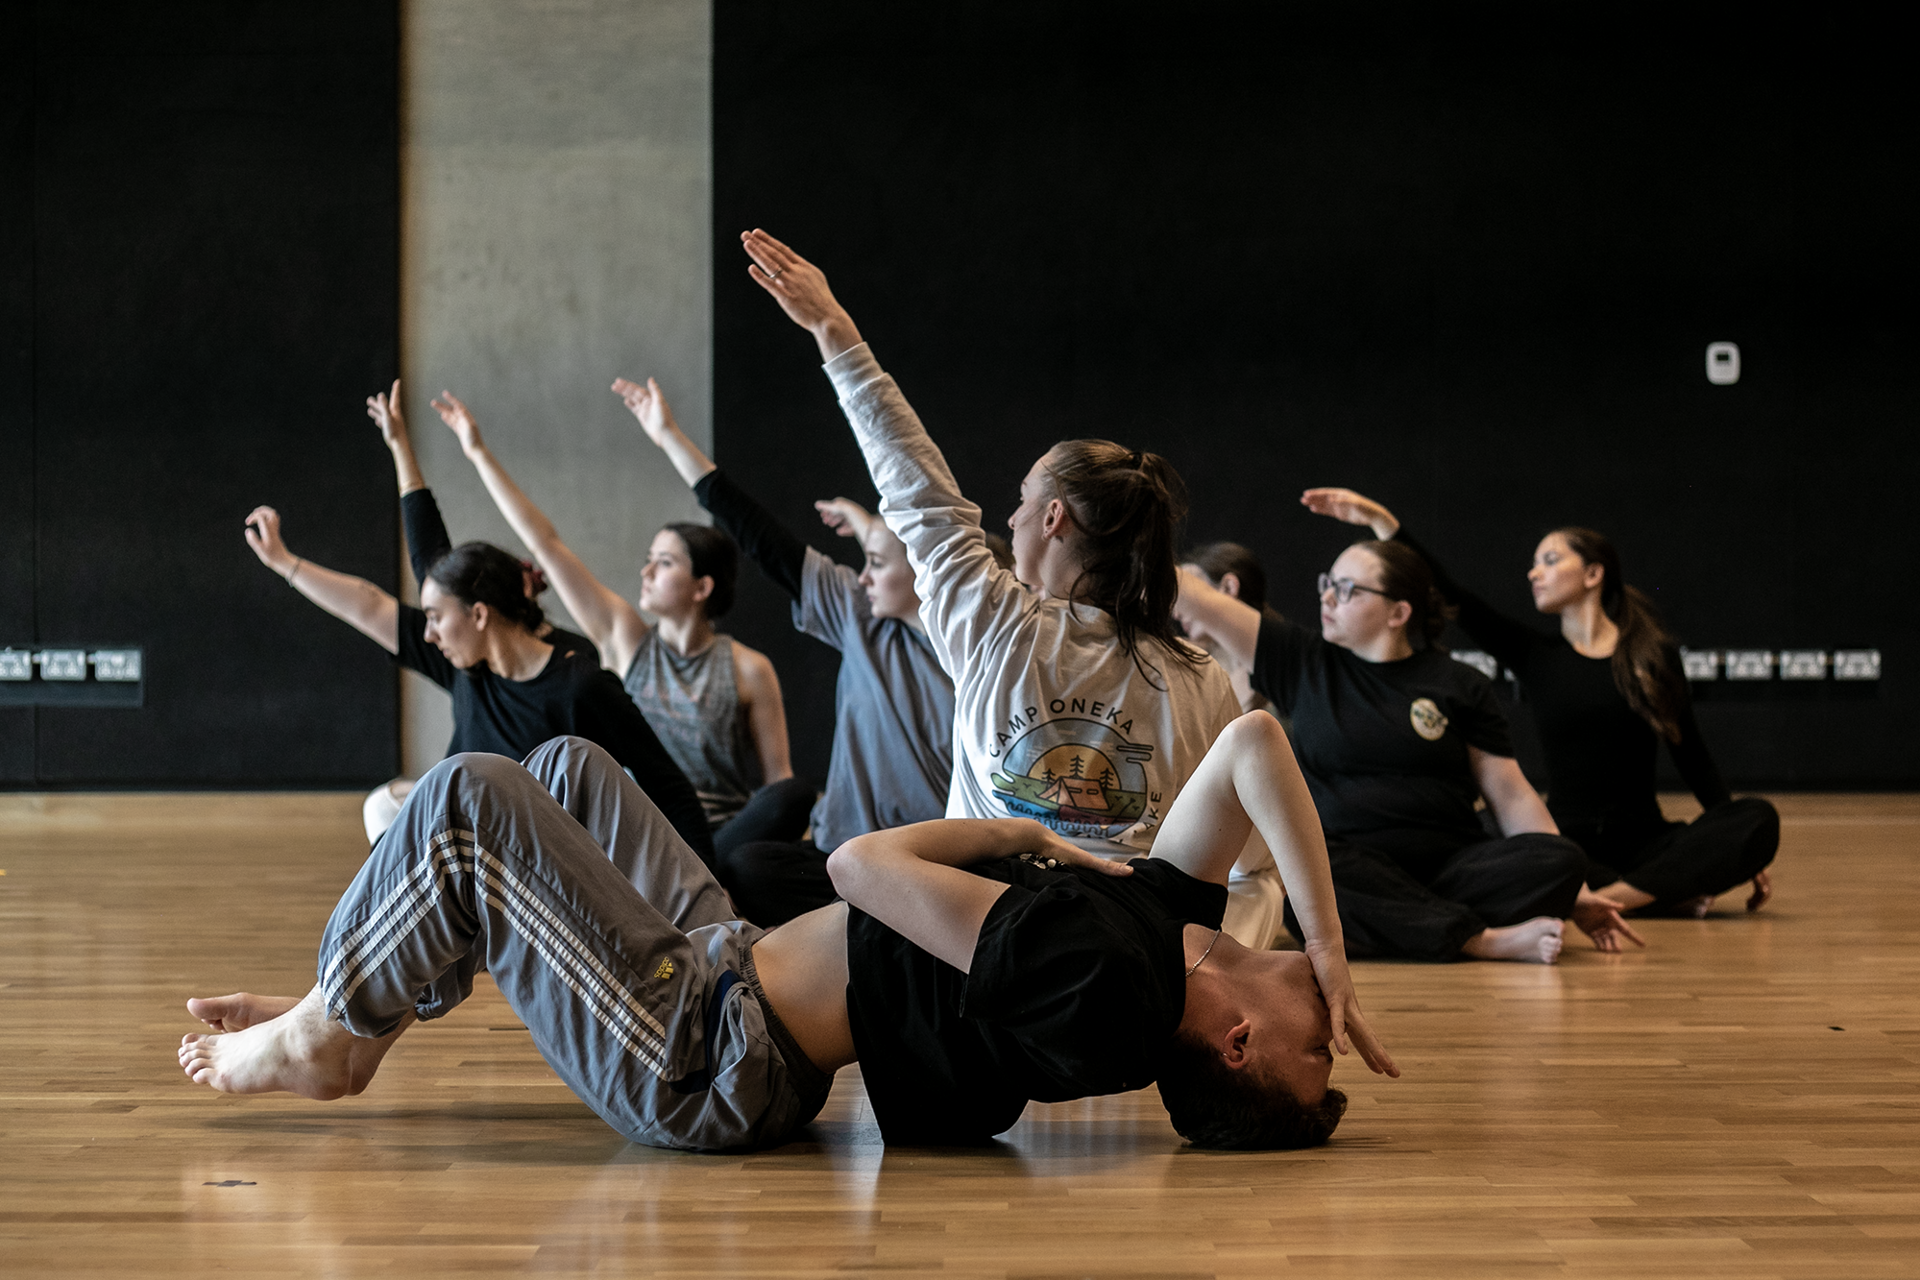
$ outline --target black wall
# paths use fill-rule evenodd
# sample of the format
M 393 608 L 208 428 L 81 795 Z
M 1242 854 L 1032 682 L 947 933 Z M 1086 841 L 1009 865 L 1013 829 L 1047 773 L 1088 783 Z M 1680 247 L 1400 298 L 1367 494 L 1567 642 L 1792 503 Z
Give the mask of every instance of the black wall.
M 398 17 L 393 0 L 350 0 L 319 6 L 203 1 L 164 5 L 40 2 L 9 7 L 0 44 L 0 193 L 0 645 L 141 644 L 147 651 L 144 707 L 0 709 L 0 786 L 362 785 L 398 772 L 397 682 L 384 652 L 311 606 L 256 562 L 242 540 L 242 518 L 258 503 L 280 507 L 294 551 L 393 588 L 397 521 L 388 461 L 359 407 L 398 367 Z
M 1085 4 L 918 6 L 718 0 L 715 25 L 716 449 L 720 462 L 804 528 L 815 496 L 873 494 L 808 340 L 746 278 L 737 232 L 763 225 L 821 265 L 994 524 L 1006 518 L 1025 467 L 1055 439 L 1098 434 L 1169 454 L 1194 489 L 1193 542 L 1231 536 L 1264 555 L 1283 611 L 1310 617 L 1312 578 L 1357 531 L 1306 515 L 1295 500 L 1306 485 L 1347 484 L 1387 501 L 1465 579 L 1517 613 L 1529 612 L 1522 576 L 1537 537 L 1563 522 L 1606 529 L 1687 644 L 1881 648 L 1883 684 L 1714 688 L 1702 694 L 1701 720 L 1727 774 L 1740 786 L 1914 786 L 1920 774 L 1906 728 L 1920 713 L 1920 647 L 1908 574 L 1920 542 L 1908 513 L 1915 460 L 1915 81 L 1866 9 L 1803 6 L 1798 14 L 1673 7 L 1629 16 L 1612 6 L 1187 6 L 1139 12 Z M 790 631 L 781 599 L 756 579 L 732 628 L 771 653 L 786 679 L 798 766 L 824 771 L 834 655 Z M 1745 373 L 1732 388 L 1705 382 L 1704 348 L 1715 339 L 1740 343 Z

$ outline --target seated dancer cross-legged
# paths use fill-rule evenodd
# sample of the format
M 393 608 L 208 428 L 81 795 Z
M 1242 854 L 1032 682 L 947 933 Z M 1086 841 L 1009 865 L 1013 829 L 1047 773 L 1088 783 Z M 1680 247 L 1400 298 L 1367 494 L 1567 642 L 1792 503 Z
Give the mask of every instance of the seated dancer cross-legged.
M 835 899 L 826 856 L 843 841 L 865 833 L 937 818 L 944 813 L 952 769 L 953 686 L 925 633 L 904 545 L 881 522 L 845 498 L 814 503 L 828 525 L 858 538 L 867 562 L 858 574 L 802 542 L 682 433 L 656 381 L 613 383 L 651 441 L 662 450 L 714 520 L 771 579 L 791 596 L 794 626 L 839 651 L 832 748 L 825 788 L 811 815 L 811 839 L 727 844 L 717 852 L 715 872 L 744 918 L 769 928 Z
M 1561 952 L 1563 918 L 1573 917 L 1602 950 L 1619 950 L 1621 936 L 1639 940 L 1619 919 L 1618 908 L 1583 888 L 1585 860 L 1578 846 L 1563 837 L 1514 760 L 1506 724 L 1487 678 L 1435 647 L 1444 622 L 1429 570 L 1415 552 L 1392 543 L 1361 543 L 1345 549 L 1321 580 L 1321 614 L 1317 634 L 1233 599 L 1190 572 L 1182 575 L 1179 611 L 1184 626 L 1250 669 L 1251 684 L 1291 718 L 1292 738 L 1326 833 L 1345 936 L 1356 954 L 1443 961 L 1464 957 L 1553 963 Z M 1474 808 L 1483 795 L 1502 836 L 1489 839 Z
M 1184 485 L 1166 458 L 1103 440 L 1060 441 L 1033 462 L 1020 485 L 1021 502 L 1008 521 L 1015 564 L 1009 573 L 989 550 L 979 507 L 962 495 L 945 458 L 815 266 L 761 230 L 743 235 L 749 274 L 813 339 L 881 497 L 880 515 L 906 548 L 928 638 L 955 685 L 954 768 L 947 809 L 949 817 L 1032 816 L 1089 851 L 1116 857 L 1150 851 L 1166 814 L 1214 739 L 1239 713 L 1228 676 L 1205 652 L 1181 640 L 1171 612 L 1178 585 L 1173 535 L 1185 508 Z M 1227 930 L 1249 946 L 1268 947 L 1281 931 L 1281 890 L 1269 854 L 1253 842 L 1232 885 Z
M 401 383 L 397 378 L 388 393 L 377 393 L 366 400 L 367 414 L 374 421 L 391 455 L 400 497 L 403 531 L 415 583 L 425 583 L 432 565 L 454 547 L 441 513 L 418 462 L 401 407 Z M 395 816 L 414 780 L 400 776 L 372 790 L 362 807 L 369 843 L 376 841 Z M 543 620 L 533 634 L 563 651 L 576 650 L 598 662 L 597 650 L 587 638 Z M 525 594 L 536 601 L 546 588 L 544 576 L 532 563 L 522 560 Z
M 1346 1105 L 1329 1083 L 1333 1053 L 1355 1044 L 1374 1071 L 1399 1074 L 1362 1016 L 1347 968 L 1325 855 L 1310 799 L 1278 724 L 1257 714 L 1232 724 L 1181 791 L 1152 857 L 1121 864 L 1089 854 L 1027 819 L 937 821 L 856 837 L 833 851 L 829 870 L 844 899 L 768 932 L 737 919 L 712 875 L 604 751 L 573 737 L 545 744 L 522 765 L 484 754 L 452 757 L 424 776 L 335 909 L 322 941 L 315 987 L 302 999 L 241 994 L 188 1004 L 216 1033 L 184 1036 L 177 1057 L 191 1080 L 230 1093 L 287 1091 L 322 1100 L 364 1091 L 395 1039 L 413 1023 L 451 1013 L 484 967 L 563 1081 L 614 1128 L 634 1141 L 679 1149 L 741 1149 L 779 1144 L 819 1112 L 837 1068 L 857 1060 L 887 1142 L 978 1143 L 1013 1126 L 1030 1100 L 1057 1101 L 1158 1085 L 1177 1130 L 1204 1146 L 1303 1146 L 1326 1140 Z M 1250 951 L 1220 933 L 1228 872 L 1256 829 L 1277 858 L 1307 939 L 1305 952 Z
M 350 625 L 451 694 L 454 730 L 448 753 L 495 752 L 515 760 L 556 735 L 575 734 L 600 744 L 648 790 L 683 837 L 706 857 L 712 854 L 706 819 L 694 789 L 620 685 L 587 651 L 567 645 L 560 635 L 543 631 L 543 611 L 526 593 L 522 563 L 491 544 L 469 541 L 436 558 L 421 581 L 421 608 L 410 607 L 367 580 L 324 568 L 291 552 L 282 538 L 279 512 L 263 505 L 247 516 L 245 538 L 260 561 L 321 608 Z
M 604 666 L 618 677 L 699 794 L 707 813 L 716 852 L 756 839 L 795 839 L 804 831 L 814 795 L 811 785 L 793 776 L 780 680 L 767 656 L 714 629 L 713 622 L 732 608 L 738 551 L 726 534 L 705 525 L 673 522 L 655 534 L 642 571 L 638 607 L 598 580 L 487 447 L 472 412 L 448 391 L 432 404 L 453 433 L 510 526 L 526 545 L 597 648 Z M 640 610 L 655 615 L 651 625 Z
M 1717 896 L 1751 880 L 1747 911 L 1757 911 L 1771 896 L 1770 866 L 1779 844 L 1779 813 L 1762 797 L 1733 798 L 1701 738 L 1679 654 L 1649 598 L 1626 583 L 1617 550 L 1593 529 L 1562 528 L 1540 539 L 1527 577 L 1537 611 L 1559 617 L 1559 632 L 1549 634 L 1505 615 L 1451 579 L 1386 507 L 1349 489 L 1309 489 L 1301 499 L 1309 508 L 1413 547 L 1433 566 L 1439 591 L 1457 606 L 1460 627 L 1518 677 L 1534 711 L 1548 775 L 1547 803 L 1562 832 L 1582 845 L 1589 857 L 1588 885 L 1624 908 L 1703 917 Z M 1658 742 L 1665 740 L 1677 768 L 1704 810 L 1691 824 L 1666 821 L 1654 787 Z

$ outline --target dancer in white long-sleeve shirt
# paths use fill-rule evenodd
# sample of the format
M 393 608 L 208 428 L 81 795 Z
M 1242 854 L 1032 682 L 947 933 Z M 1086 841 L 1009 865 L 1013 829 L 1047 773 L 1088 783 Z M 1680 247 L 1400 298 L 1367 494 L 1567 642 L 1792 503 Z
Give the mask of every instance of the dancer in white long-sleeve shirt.
M 979 507 L 962 496 L 944 458 L 829 289 L 822 271 L 761 230 L 743 235 L 752 277 L 813 337 L 882 497 L 881 515 L 907 548 L 928 637 L 955 684 L 954 768 L 948 817 L 1030 817 L 1095 853 L 1130 857 L 1150 851 L 1157 828 L 1213 741 L 1240 711 L 1226 671 L 1180 638 L 1171 613 L 1178 589 L 1173 532 L 1184 510 L 1184 486 L 1166 459 L 1103 440 L 1062 441 L 1039 457 L 1021 483 L 1021 504 L 1009 521 L 1016 568 L 1001 570 L 987 547 Z M 1249 945 L 1268 946 L 1279 931 L 1280 887 L 1268 852 L 1256 844 L 1244 856 L 1231 887 L 1227 931 Z

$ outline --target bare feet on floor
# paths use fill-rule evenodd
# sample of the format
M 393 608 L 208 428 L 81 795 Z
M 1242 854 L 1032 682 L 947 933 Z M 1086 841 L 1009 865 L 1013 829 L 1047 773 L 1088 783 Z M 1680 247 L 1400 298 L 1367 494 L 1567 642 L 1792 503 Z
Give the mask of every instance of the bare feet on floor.
M 205 1023 L 216 1033 L 229 1033 L 242 1031 L 253 1025 L 268 1021 L 290 1011 L 300 1003 L 300 997 L 286 996 L 264 996 L 244 992 L 221 997 L 188 999 L 186 1007 L 191 1015 Z
M 318 987 L 283 1013 L 224 1034 L 184 1036 L 177 1055 L 183 1070 L 192 1081 L 226 1093 L 289 1092 L 315 1100 L 328 1100 L 362 1092 L 399 1031 L 378 1040 L 360 1039 L 329 1018 Z M 265 1011 L 265 1006 L 225 1007 L 218 1010 L 223 1026 L 232 1018 Z M 203 1001 L 209 1012 L 221 1001 Z
M 1487 929 L 1469 941 L 1463 949 L 1464 954 L 1478 959 L 1509 960 L 1546 964 L 1555 964 L 1562 950 L 1564 921 L 1556 918 L 1542 916 L 1516 925 Z
M 1746 903 L 1746 910 L 1750 913 L 1759 911 L 1771 898 L 1773 893 L 1769 871 L 1763 869 L 1754 876 L 1752 882 L 1752 891 Z

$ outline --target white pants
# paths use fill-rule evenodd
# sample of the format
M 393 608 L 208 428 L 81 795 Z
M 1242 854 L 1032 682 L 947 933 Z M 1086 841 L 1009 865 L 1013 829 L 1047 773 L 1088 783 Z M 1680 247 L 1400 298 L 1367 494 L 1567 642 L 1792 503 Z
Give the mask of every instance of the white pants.
M 373 789 L 363 802 L 363 821 L 370 845 L 376 843 L 396 818 L 403 803 L 415 785 L 414 780 L 398 777 Z

